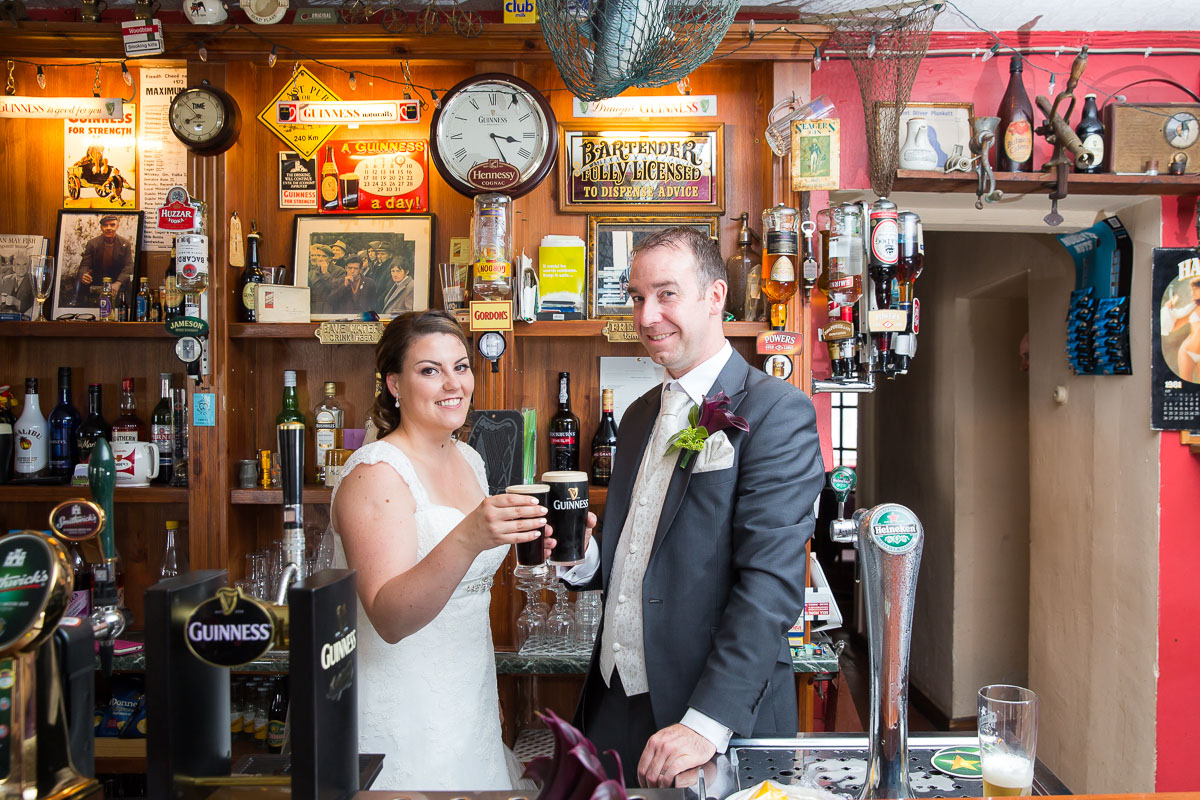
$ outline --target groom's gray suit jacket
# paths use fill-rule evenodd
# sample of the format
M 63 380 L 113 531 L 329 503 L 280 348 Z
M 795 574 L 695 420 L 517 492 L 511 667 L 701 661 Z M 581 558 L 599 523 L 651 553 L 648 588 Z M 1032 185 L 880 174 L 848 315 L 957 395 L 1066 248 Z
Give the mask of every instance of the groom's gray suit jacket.
M 802 612 L 806 571 L 805 545 L 814 530 L 813 504 L 822 487 L 824 475 L 813 406 L 806 395 L 788 383 L 752 368 L 735 350 L 706 396 L 722 391 L 731 398 L 729 410 L 747 420 L 750 431 L 725 430 L 736 454 L 731 468 L 693 474 L 698 457 L 686 469 L 676 467 L 667 490 L 643 586 L 643 636 L 650 699 L 658 729 L 680 721 L 689 706 L 725 725 L 737 735 L 796 734 L 798 724 L 794 679 L 786 633 Z M 589 588 L 607 588 L 639 466 L 659 412 L 662 391 L 657 387 L 634 402 L 625 412 L 620 427 L 601 540 L 601 565 Z M 587 733 L 589 713 L 606 687 L 599 671 L 600 634 L 597 638 L 575 722 Z

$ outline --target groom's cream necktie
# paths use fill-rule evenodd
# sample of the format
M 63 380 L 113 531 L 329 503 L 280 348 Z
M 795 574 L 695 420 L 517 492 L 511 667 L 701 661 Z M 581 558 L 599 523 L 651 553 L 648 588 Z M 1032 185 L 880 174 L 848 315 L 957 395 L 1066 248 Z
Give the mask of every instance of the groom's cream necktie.
M 642 611 L 642 584 L 661 514 L 663 501 L 678 458 L 678 451 L 666 456 L 667 440 L 686 425 L 685 410 L 691 401 L 684 391 L 668 390 L 663 392 L 661 409 L 653 436 L 644 453 L 631 496 L 629 508 L 618 540 L 612 575 L 606 596 L 600 658 L 601 673 L 607 685 L 611 685 L 611 677 L 614 667 L 618 670 L 625 693 L 631 696 L 649 691 L 645 662 Z

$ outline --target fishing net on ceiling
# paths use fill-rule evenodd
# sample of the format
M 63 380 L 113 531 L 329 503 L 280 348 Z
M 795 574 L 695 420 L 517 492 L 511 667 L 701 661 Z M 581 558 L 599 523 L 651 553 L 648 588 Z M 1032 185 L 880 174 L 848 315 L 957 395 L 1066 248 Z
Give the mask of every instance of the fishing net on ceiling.
M 616 96 L 629 87 L 658 87 L 678 81 L 708 60 L 728 29 L 740 4 L 740 0 L 539 0 L 537 7 L 540 26 L 556 65 L 568 89 L 581 100 L 594 101 Z
M 824 25 L 831 30 L 834 48 L 845 52 L 855 72 L 862 100 L 868 149 L 871 188 L 879 196 L 887 196 L 891 191 L 899 161 L 900 115 L 908 102 L 917 71 L 928 47 L 930 31 L 944 4 L 932 0 L 919 0 L 871 5 L 853 0 L 800 0 L 793 6 L 798 9 L 799 22 Z

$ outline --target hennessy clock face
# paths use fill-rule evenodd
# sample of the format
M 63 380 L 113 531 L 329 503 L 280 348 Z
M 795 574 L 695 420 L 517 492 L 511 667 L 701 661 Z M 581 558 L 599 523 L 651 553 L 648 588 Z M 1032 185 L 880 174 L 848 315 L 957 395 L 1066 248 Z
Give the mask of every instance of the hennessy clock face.
M 233 145 L 240 130 L 240 111 L 236 103 L 230 95 L 205 81 L 201 85 L 188 88 L 179 93 L 171 103 L 169 114 L 169 121 L 173 134 L 192 151 L 202 155 L 214 155 L 223 152 Z
M 511 75 L 486 74 L 466 79 L 447 92 L 431 123 L 431 154 L 436 168 L 449 185 L 464 195 L 472 196 L 486 192 L 499 192 L 517 198 L 532 190 L 545 178 L 553 165 L 557 150 L 557 131 L 555 117 L 544 97 L 531 85 Z

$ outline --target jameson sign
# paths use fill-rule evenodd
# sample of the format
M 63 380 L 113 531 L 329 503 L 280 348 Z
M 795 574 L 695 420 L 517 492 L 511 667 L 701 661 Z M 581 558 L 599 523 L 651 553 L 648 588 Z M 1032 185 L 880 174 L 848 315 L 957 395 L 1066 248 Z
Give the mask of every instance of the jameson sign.
M 124 118 L 123 100 L 119 98 L 102 98 L 68 97 L 55 98 L 14 96 L 0 96 L 0 118 L 22 118 L 96 120 L 119 120 Z
M 564 211 L 613 210 L 618 211 L 685 211 L 708 210 L 719 214 L 724 208 L 722 177 L 722 125 L 718 123 L 682 126 L 658 123 L 640 125 L 637 129 L 595 130 L 566 125 L 561 139 L 564 164 L 561 173 L 560 203 Z

